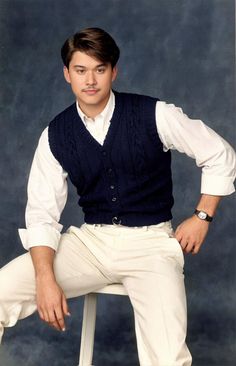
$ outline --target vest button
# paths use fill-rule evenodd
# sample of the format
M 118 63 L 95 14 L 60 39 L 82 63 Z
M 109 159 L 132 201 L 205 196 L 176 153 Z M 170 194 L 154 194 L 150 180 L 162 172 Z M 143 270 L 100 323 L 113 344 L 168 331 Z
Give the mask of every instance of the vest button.
M 115 187 L 114 185 L 111 185 L 110 188 L 111 189 L 113 190 Z
M 108 171 L 108 173 L 112 173 L 113 172 L 112 168 L 110 168 L 106 171 Z
M 121 219 L 118 219 L 118 217 L 113 217 L 112 220 L 113 225 L 120 225 L 121 223 Z
M 113 197 L 112 200 L 114 202 L 118 199 L 115 197 Z
M 106 151 L 102 151 L 103 156 L 106 156 Z

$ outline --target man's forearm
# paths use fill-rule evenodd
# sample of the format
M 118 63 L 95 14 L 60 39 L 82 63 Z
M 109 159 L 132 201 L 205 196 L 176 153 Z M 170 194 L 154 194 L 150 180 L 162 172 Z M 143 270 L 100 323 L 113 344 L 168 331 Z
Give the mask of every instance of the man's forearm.
M 205 211 L 209 216 L 214 216 L 218 205 L 222 197 L 213 195 L 202 194 L 200 199 L 196 207 L 197 210 Z
M 55 252 L 52 248 L 45 246 L 35 246 L 37 247 L 32 247 L 30 248 L 30 252 L 34 267 L 35 271 L 35 274 L 36 278 L 49 277 L 47 278 L 55 279 L 54 274 L 53 268 L 53 264 Z

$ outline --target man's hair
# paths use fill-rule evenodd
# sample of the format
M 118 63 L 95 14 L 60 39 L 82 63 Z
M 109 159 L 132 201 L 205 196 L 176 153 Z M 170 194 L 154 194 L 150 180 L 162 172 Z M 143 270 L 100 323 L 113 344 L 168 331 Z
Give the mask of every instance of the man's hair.
M 64 65 L 68 68 L 74 52 L 79 51 L 85 53 L 90 56 L 104 63 L 110 63 L 113 69 L 119 59 L 120 51 L 117 45 L 112 37 L 108 33 L 103 30 L 99 28 L 87 28 L 76 33 L 72 36 L 66 40 L 61 49 L 61 55 Z

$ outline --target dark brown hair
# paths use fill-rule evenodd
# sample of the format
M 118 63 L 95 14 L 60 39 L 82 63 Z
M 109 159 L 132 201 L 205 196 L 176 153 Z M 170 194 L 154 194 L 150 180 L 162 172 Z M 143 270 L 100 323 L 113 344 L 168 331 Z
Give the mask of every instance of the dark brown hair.
M 64 65 L 68 68 L 74 52 L 78 51 L 83 52 L 96 59 L 104 63 L 110 63 L 113 69 L 118 61 L 120 53 L 119 49 L 113 38 L 105 31 L 99 28 L 87 28 L 76 33 L 71 37 L 66 40 L 61 49 L 61 55 Z

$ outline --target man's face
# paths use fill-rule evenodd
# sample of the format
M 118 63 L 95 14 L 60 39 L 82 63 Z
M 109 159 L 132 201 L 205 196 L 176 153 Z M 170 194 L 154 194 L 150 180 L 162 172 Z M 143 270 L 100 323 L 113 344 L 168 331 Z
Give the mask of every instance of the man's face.
M 83 52 L 77 51 L 73 55 L 68 68 L 64 67 L 64 75 L 67 82 L 71 84 L 72 90 L 76 97 L 83 112 L 90 117 L 94 117 L 103 110 L 109 98 L 112 83 L 115 79 L 117 74 L 117 69 L 115 66 L 112 70 L 111 64 L 105 64 L 98 60 L 93 58 Z

